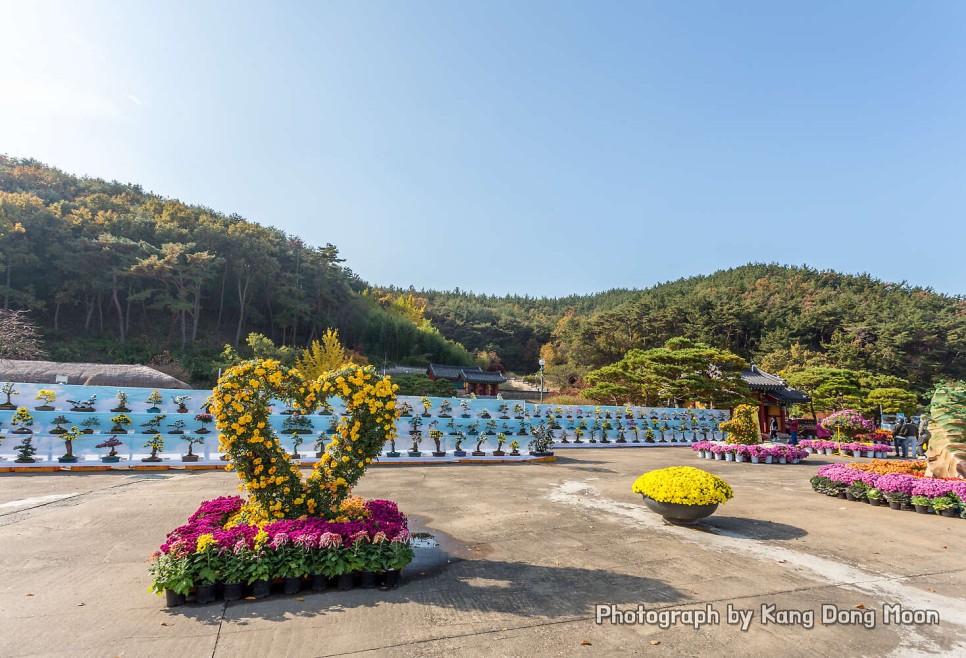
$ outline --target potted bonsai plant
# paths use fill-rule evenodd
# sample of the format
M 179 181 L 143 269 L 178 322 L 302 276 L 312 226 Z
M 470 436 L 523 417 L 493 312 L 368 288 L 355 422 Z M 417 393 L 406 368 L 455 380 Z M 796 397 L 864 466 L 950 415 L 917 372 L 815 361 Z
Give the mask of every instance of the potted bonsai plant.
M 67 400 L 72 406 L 70 411 L 84 413 L 91 413 L 95 411 L 96 399 L 96 394 L 84 401 L 74 400 Z
M 502 448 L 503 444 L 506 442 L 507 438 L 505 434 L 499 433 L 497 436 L 497 449 L 492 452 L 493 456 L 504 456 L 505 454 Z
M 413 409 L 412 405 L 407 402 L 403 401 L 398 404 L 397 408 L 399 412 L 399 417 L 406 418 L 404 417 L 409 417 L 413 414 Z
M 495 420 L 490 419 L 486 421 L 485 427 L 484 434 L 491 436 L 498 434 L 496 433 L 497 424 Z
M 514 418 L 518 420 L 522 420 L 524 416 L 524 406 L 519 403 L 514 403 L 513 408 Z
M 17 453 L 16 463 L 33 463 L 37 461 L 34 457 L 36 449 L 32 442 L 32 435 L 27 435 L 22 440 L 20 444 L 16 447 Z
M 15 390 L 14 382 L 6 382 L 0 388 L 0 392 L 6 396 L 5 402 L 0 405 L 0 410 L 13 410 L 17 408 L 11 401 L 11 395 L 19 395 L 19 392 Z
M 439 417 L 444 418 L 452 418 L 452 403 L 448 400 L 443 399 L 440 404 L 440 410 Z
M 478 429 L 479 421 L 475 420 L 467 425 L 467 436 L 475 436 L 479 434 Z
M 296 413 L 291 413 L 283 422 L 283 428 L 282 433 L 295 435 L 298 434 L 311 434 L 313 431 L 313 426 L 311 420 L 302 414 Z
M 584 434 L 584 430 L 579 426 L 574 430 L 575 438 L 574 443 L 579 444 L 584 443 L 582 439 Z
M 40 411 L 50 411 L 54 410 L 53 402 L 56 398 L 56 394 L 53 390 L 42 389 L 37 392 L 35 399 L 38 400 L 43 400 L 43 404 L 35 407 L 35 410 Z
M 81 434 L 92 434 L 96 431 L 93 429 L 100 426 L 100 419 L 96 416 L 92 416 L 85 419 L 81 422 L 81 426 L 85 429 L 81 430 Z
M 163 397 L 157 389 L 154 389 L 145 400 L 150 406 L 147 410 L 148 413 L 160 413 L 161 410 L 159 406 L 163 401 Z
M 301 459 L 301 455 L 298 451 L 299 446 L 304 442 L 304 437 L 298 433 L 293 436 L 293 452 L 292 457 L 295 459 Z
M 446 453 L 442 450 L 441 441 L 443 437 L 443 433 L 437 429 L 433 429 L 429 431 L 429 436 L 434 442 L 436 450 L 432 453 L 434 457 L 445 457 Z
M 517 440 L 513 440 L 510 444 L 511 452 L 511 456 L 520 456 L 519 447 L 519 443 Z
M 14 415 L 11 417 L 10 422 L 11 426 L 15 427 L 12 433 L 17 434 L 32 434 L 32 429 L 30 429 L 34 423 L 33 417 L 29 412 L 26 407 L 18 407 Z
M 613 426 L 609 419 L 610 416 L 609 413 L 601 425 L 601 443 L 609 443 L 611 442 L 608 437 L 607 432 L 613 428 Z
M 394 432 L 390 437 L 390 449 L 387 453 L 387 457 L 393 458 L 400 457 L 401 453 L 396 450 L 396 445 L 395 440 L 396 436 Z M 318 455 L 321 456 L 321 454 Z
M 462 443 L 466 438 L 465 434 L 461 431 L 457 431 L 455 435 L 455 439 L 454 450 L 453 454 L 457 457 L 466 457 L 466 452 L 462 448 Z
M 124 427 L 132 424 L 132 419 L 124 414 L 118 414 L 109 419 L 113 425 L 109 432 L 116 434 L 124 434 L 129 431 Z
M 466 399 L 460 401 L 459 405 L 461 409 L 461 418 L 471 418 L 470 412 L 470 408 L 469 403 Z
M 118 440 L 116 436 L 111 436 L 109 439 L 95 446 L 96 449 L 110 448 L 109 454 L 101 457 L 102 462 L 107 463 L 116 463 L 120 460 L 120 456 L 117 453 L 116 448 L 124 444 Z
M 132 410 L 127 406 L 128 394 L 122 390 L 118 390 L 115 397 L 117 400 L 117 406 L 110 411 L 113 413 L 128 413 Z
M 430 398 L 426 396 L 423 396 L 420 401 L 423 407 L 424 411 L 422 415 L 424 417 L 430 417 L 431 415 L 432 402 Z
M 178 396 L 174 396 L 171 398 L 173 403 L 177 406 L 177 413 L 188 413 L 187 402 L 191 400 L 191 396 L 185 395 L 180 395 Z
M 73 453 L 73 441 L 76 440 L 79 434 L 79 430 L 76 426 L 72 426 L 69 430 L 65 430 L 62 437 L 65 443 L 65 454 L 58 458 L 58 462 L 65 463 L 74 463 L 78 461 L 78 459 Z
M 55 427 L 47 431 L 49 434 L 58 435 L 65 434 L 68 430 L 61 426 L 70 422 L 64 415 L 60 415 L 55 417 L 52 422 L 54 423 Z
M 479 415 L 479 419 L 480 418 L 485 420 L 493 418 L 488 410 L 489 409 L 484 408 L 480 411 Z
M 187 454 L 181 456 L 182 462 L 197 462 L 199 459 L 199 455 L 193 453 L 193 446 L 196 444 L 202 445 L 205 441 L 205 437 L 200 437 L 189 434 L 185 434 L 180 437 L 181 440 L 188 443 L 188 450 Z M 163 448 L 163 441 L 160 447 Z
M 164 443 L 162 435 L 158 434 L 154 434 L 142 447 L 150 448 L 151 452 L 150 456 L 142 459 L 143 462 L 159 462 L 163 460 L 158 454 L 164 447 Z
M 554 439 L 553 432 L 541 425 L 535 428 L 531 431 L 533 438 L 529 444 L 530 454 L 534 456 L 543 457 L 551 456 L 554 454 L 552 450 Z
M 408 453 L 408 456 L 413 457 L 420 457 L 421 453 L 419 450 L 419 444 L 422 438 L 422 433 L 420 429 L 416 429 L 410 432 L 410 438 L 413 442 L 412 447 Z
M 147 428 L 141 433 L 146 434 L 161 434 L 159 429 L 166 417 L 166 415 L 162 414 L 154 418 L 152 418 L 145 422 L 140 424 L 140 427 Z
M 176 435 L 184 434 L 184 429 L 186 425 L 185 421 L 181 419 L 177 419 L 173 422 L 167 424 L 167 427 L 170 428 L 168 433 Z
M 205 426 L 213 422 L 213 416 L 209 413 L 198 413 L 194 418 L 194 420 L 200 423 L 201 427 L 194 432 L 200 434 L 206 434 L 211 431 Z
M 510 418 L 508 414 L 509 410 L 509 405 L 506 401 L 499 402 L 498 410 L 499 414 L 499 418 L 505 420 Z
M 568 438 L 567 430 L 565 428 L 561 433 L 560 438 L 560 442 L 563 444 L 569 444 L 570 442 Z
M 482 445 L 487 439 L 486 435 L 478 435 L 477 440 L 476 449 L 472 453 L 473 456 L 485 456 L 486 452 L 482 450 Z

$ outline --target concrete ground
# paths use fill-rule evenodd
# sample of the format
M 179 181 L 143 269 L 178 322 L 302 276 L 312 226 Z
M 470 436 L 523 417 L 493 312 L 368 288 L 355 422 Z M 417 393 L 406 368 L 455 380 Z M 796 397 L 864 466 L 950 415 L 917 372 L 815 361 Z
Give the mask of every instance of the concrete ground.
M 171 529 L 183 522 L 202 500 L 235 492 L 236 476 L 222 472 L 0 474 L 0 638 L 3 656 L 155 656 L 510 655 L 827 656 L 962 655 L 966 652 L 966 562 L 966 521 L 877 508 L 813 494 L 807 480 L 829 456 L 793 466 L 703 461 L 684 448 L 560 450 L 557 464 L 372 468 L 357 491 L 364 496 L 395 499 L 417 528 L 436 534 L 446 555 L 411 566 L 397 591 L 354 590 L 165 609 L 163 599 L 148 592 L 147 558 Z M 629 488 L 638 474 L 657 467 L 695 465 L 727 478 L 737 496 L 698 528 L 672 527 L 647 510 Z M 665 612 L 713 609 L 722 615 L 720 626 L 594 624 L 595 603 Z M 939 625 L 884 625 L 882 604 L 939 611 Z M 761 605 L 815 613 L 814 628 L 793 624 L 763 623 Z M 820 623 L 823 603 L 860 618 L 875 614 L 874 627 Z M 753 612 L 747 631 L 726 621 L 727 606 Z

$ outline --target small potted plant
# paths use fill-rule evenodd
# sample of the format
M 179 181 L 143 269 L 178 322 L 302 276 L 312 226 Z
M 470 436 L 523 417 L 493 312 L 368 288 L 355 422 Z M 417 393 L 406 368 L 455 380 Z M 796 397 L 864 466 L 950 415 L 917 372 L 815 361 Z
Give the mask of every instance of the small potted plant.
M 174 396 L 171 398 L 173 403 L 177 405 L 177 413 L 188 413 L 187 402 L 191 400 L 191 396 L 185 395 L 180 395 L 178 396 Z
M 95 393 L 88 399 L 83 401 L 75 400 L 67 400 L 72 406 L 70 411 L 84 413 L 91 413 L 95 411 L 96 399 L 97 397 Z
M 524 436 L 528 435 L 529 431 L 529 424 L 527 419 L 520 423 L 517 433 L 520 436 Z
M 477 438 L 476 448 L 472 453 L 473 456 L 485 456 L 486 452 L 482 450 L 482 445 L 487 439 L 486 435 L 479 435 Z
M 423 407 L 424 411 L 422 415 L 424 417 L 431 417 L 432 402 L 430 398 L 426 396 L 423 396 L 420 401 L 420 402 Z
M 508 403 L 504 401 L 501 401 L 498 406 L 499 418 L 503 420 L 509 419 L 508 413 L 510 408 Z
M 65 443 L 65 454 L 58 458 L 58 462 L 65 463 L 74 463 L 78 461 L 78 459 L 73 453 L 73 441 L 77 439 L 79 432 L 78 428 L 75 426 L 71 426 L 70 430 L 65 430 L 62 437 Z
M 465 399 L 460 401 L 459 405 L 461 409 L 461 418 L 471 418 L 469 402 Z
M 6 396 L 6 399 L 4 403 L 0 404 L 0 410 L 13 410 L 17 408 L 11 401 L 11 395 L 19 395 L 19 392 L 15 390 L 15 386 L 13 382 L 6 382 L 0 388 L 0 392 Z
M 188 446 L 188 450 L 187 454 L 181 456 L 181 462 L 197 462 L 199 459 L 199 455 L 193 453 L 193 446 L 196 444 L 202 445 L 205 441 L 205 437 L 200 437 L 190 434 L 184 434 L 179 438 L 183 441 L 187 442 Z
M 92 416 L 84 419 L 81 423 L 81 425 L 84 429 L 80 430 L 82 434 L 92 434 L 96 431 L 93 429 L 100 426 L 100 419 L 96 416 Z
M 412 416 L 413 410 L 412 405 L 407 402 L 403 401 L 398 404 L 397 407 L 399 413 L 399 417 L 403 418 Z
M 452 405 L 451 401 L 443 399 L 440 404 L 440 409 L 439 418 L 452 418 Z
M 186 426 L 186 422 L 181 419 L 177 419 L 173 422 L 167 424 L 167 427 L 173 429 L 169 429 L 168 433 L 170 434 L 179 435 L 184 434 L 184 429 Z
M 436 429 L 429 430 L 429 437 L 434 441 L 436 450 L 431 454 L 435 457 L 445 457 L 446 453 L 442 449 L 441 442 L 444 433 Z
M 630 429 L 631 429 L 634 437 L 631 443 L 640 443 L 639 429 L 636 425 L 632 425 Z
M 63 415 L 59 415 L 52 420 L 53 424 L 54 422 L 55 427 L 47 431 L 49 434 L 58 435 L 66 434 L 68 430 L 61 426 L 71 422 Z
M 151 406 L 147 409 L 147 413 L 160 413 L 161 411 L 159 405 L 163 402 L 163 398 L 160 392 L 156 389 L 149 394 L 145 401 Z
M 510 444 L 511 452 L 511 456 L 520 456 L 519 447 L 519 443 L 517 440 L 513 440 Z
M 35 399 L 38 400 L 43 400 L 43 404 L 35 407 L 35 410 L 40 411 L 50 411 L 54 410 L 54 406 L 52 406 L 52 402 L 56 399 L 56 394 L 53 390 L 42 389 L 37 392 Z
M 561 431 L 560 439 L 560 443 L 564 444 L 568 444 L 570 443 L 566 429 L 565 429 Z
M 124 434 L 128 432 L 125 426 L 132 424 L 132 419 L 124 414 L 118 414 L 109 419 L 112 424 L 112 427 L 109 431 L 114 434 Z
M 17 434 L 31 434 L 34 432 L 31 428 L 33 426 L 34 422 L 33 416 L 31 415 L 26 407 L 18 407 L 14 415 L 11 417 L 10 422 L 11 426 L 15 427 L 12 433 Z
M 466 457 L 466 452 L 462 448 L 462 442 L 466 439 L 466 435 L 461 431 L 457 431 L 455 435 L 455 441 L 453 454 L 457 457 Z
M 120 457 L 117 453 L 116 448 L 124 444 L 115 436 L 111 436 L 109 439 L 95 446 L 96 449 L 110 448 L 109 454 L 101 457 L 102 462 L 107 463 L 119 463 Z
M 412 447 L 408 453 L 408 457 L 420 457 L 421 453 L 419 449 L 419 445 L 422 438 L 422 434 L 421 430 L 417 429 L 410 433 L 410 438 L 413 443 Z
M 305 416 L 299 413 L 293 413 L 286 418 L 283 422 L 283 428 L 282 433 L 295 435 L 300 434 L 313 434 L 313 426 L 311 420 Z
M 529 444 L 530 452 L 531 456 L 546 457 L 554 455 L 552 450 L 554 439 L 553 432 L 542 425 L 534 428 L 531 432 L 533 438 Z
M 20 444 L 16 447 L 17 453 L 16 463 L 34 463 L 38 460 L 33 457 L 36 453 L 36 448 L 32 442 L 32 435 L 27 435 L 22 440 Z
M 158 416 L 140 424 L 140 427 L 147 428 L 141 433 L 146 434 L 160 434 L 160 427 L 163 423 L 167 415 L 162 414 Z
M 390 450 L 388 451 L 386 456 L 392 458 L 396 458 L 401 456 L 401 453 L 397 451 L 396 446 L 396 435 L 394 431 L 389 439 L 390 443 Z
M 201 427 L 195 430 L 195 433 L 200 434 L 206 434 L 211 431 L 205 426 L 213 422 L 213 416 L 209 413 L 198 413 L 194 418 L 194 420 L 200 423 Z
M 292 457 L 295 459 L 301 459 L 301 456 L 298 450 L 299 447 L 305 440 L 303 436 L 299 434 L 295 434 L 292 439 L 293 443 L 293 450 Z
M 150 456 L 142 459 L 143 462 L 159 462 L 163 460 L 158 454 L 159 451 L 163 450 L 164 446 L 163 436 L 159 434 L 155 434 L 142 446 L 151 449 L 151 453 Z
M 478 431 L 479 421 L 475 420 L 467 425 L 467 436 L 476 436 L 480 433 Z
M 491 436 L 496 435 L 497 422 L 491 419 L 486 421 L 485 427 L 484 434 Z
M 583 431 L 579 425 L 574 431 L 575 439 L 573 443 L 578 444 L 584 443 L 582 439 L 584 435 L 584 429 Z
M 513 408 L 514 418 L 518 420 L 522 420 L 524 416 L 524 412 L 525 410 L 523 405 L 519 403 L 514 403 Z
M 484 420 L 492 418 L 492 417 L 488 409 L 484 408 L 480 411 L 479 416 L 479 418 L 484 419 Z
M 589 436 L 589 443 L 597 443 L 596 433 L 601 430 L 602 426 L 600 422 L 596 418 L 590 427 Z
M 128 413 L 132 410 L 127 406 L 128 394 L 122 390 L 118 390 L 115 397 L 117 401 L 117 406 L 110 411 L 113 413 Z
M 499 433 L 497 436 L 497 449 L 492 452 L 493 456 L 504 456 L 505 454 L 502 448 L 503 444 L 506 442 L 507 438 L 505 434 Z
M 661 515 L 668 523 L 690 525 L 714 513 L 718 506 L 733 497 L 733 490 L 724 480 L 710 473 L 691 467 L 672 467 L 648 472 L 639 477 L 632 486 L 633 491 L 642 495 L 645 505 L 653 511 Z
M 608 437 L 607 432 L 613 428 L 613 424 L 611 423 L 609 419 L 605 419 L 601 425 L 601 443 L 611 443 Z

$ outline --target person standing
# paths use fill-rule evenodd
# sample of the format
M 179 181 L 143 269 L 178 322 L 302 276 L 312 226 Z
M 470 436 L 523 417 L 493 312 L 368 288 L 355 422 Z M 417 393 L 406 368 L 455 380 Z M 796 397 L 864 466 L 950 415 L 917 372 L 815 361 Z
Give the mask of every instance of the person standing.
M 776 418 L 772 417 L 770 421 L 770 440 L 773 442 L 778 442 L 778 423 Z
M 917 424 L 911 418 L 910 421 L 904 424 L 902 431 L 902 435 L 904 439 L 904 457 L 913 459 L 917 458 L 919 429 Z
M 798 444 L 798 440 L 799 420 L 795 417 L 791 417 L 788 424 L 788 428 L 790 436 L 789 444 L 794 446 Z
M 928 429 L 928 418 L 922 416 L 920 423 L 919 435 L 917 444 L 918 448 L 918 454 L 924 456 L 928 447 L 928 442 L 931 437 L 931 433 Z
M 904 450 L 904 440 L 901 436 L 902 428 L 906 419 L 900 416 L 894 424 L 892 430 L 894 449 L 897 459 Z

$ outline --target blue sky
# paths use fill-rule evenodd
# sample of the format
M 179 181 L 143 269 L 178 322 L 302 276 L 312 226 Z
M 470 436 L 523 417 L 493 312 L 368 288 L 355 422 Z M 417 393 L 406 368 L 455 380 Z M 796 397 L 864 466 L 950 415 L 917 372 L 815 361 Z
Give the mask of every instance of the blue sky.
M 371 283 L 540 296 L 642 286 L 753 261 L 772 261 L 859 272 L 963 295 L 966 270 L 966 86 L 966 4 L 950 2 L 485 2 L 183 2 L 0 2 L 0 152 L 37 158 L 71 172 L 139 183 L 149 190 L 281 228 L 316 244 L 335 243 L 354 270 Z

